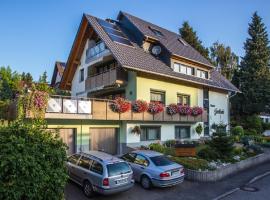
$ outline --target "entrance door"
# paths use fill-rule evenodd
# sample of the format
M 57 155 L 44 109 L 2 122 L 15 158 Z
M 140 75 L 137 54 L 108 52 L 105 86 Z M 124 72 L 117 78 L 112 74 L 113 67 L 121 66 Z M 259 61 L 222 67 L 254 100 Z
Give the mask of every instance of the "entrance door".
M 114 154 L 113 155 L 117 153 L 117 134 L 116 128 L 90 128 L 91 151 L 92 150 L 98 150 L 103 151 L 110 154 Z

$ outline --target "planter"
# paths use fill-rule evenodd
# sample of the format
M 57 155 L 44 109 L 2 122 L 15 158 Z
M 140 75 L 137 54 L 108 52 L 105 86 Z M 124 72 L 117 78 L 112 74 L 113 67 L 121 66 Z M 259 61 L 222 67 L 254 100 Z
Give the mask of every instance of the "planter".
M 194 147 L 197 147 L 193 144 L 176 144 L 174 148 L 175 150 L 175 156 L 180 157 L 195 157 L 196 155 L 196 148 Z
M 185 169 L 185 178 L 189 180 L 195 181 L 206 182 L 212 182 L 220 180 L 228 176 L 229 175 L 233 174 L 250 167 L 258 165 L 262 163 L 270 160 L 270 155 L 269 150 L 264 152 L 265 153 L 257 155 L 258 156 L 251 157 L 245 160 L 241 161 L 237 163 L 227 165 L 217 169 L 213 171 L 199 171 L 187 169 Z

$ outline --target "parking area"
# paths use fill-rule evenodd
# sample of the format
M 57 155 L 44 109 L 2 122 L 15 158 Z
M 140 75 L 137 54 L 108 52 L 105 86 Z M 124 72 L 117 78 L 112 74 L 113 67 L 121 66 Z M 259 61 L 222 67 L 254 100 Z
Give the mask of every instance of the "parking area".
M 126 192 L 106 197 L 106 196 L 97 195 L 93 200 L 139 200 L 165 200 L 163 199 L 170 200 L 180 199 L 187 200 L 210 200 L 226 192 L 238 187 L 242 186 L 254 177 L 266 172 L 270 170 L 270 162 L 263 164 L 259 166 L 254 167 L 232 176 L 228 177 L 224 180 L 212 183 L 201 183 L 188 181 L 184 181 L 184 183 L 178 185 L 170 188 L 154 188 L 149 191 L 143 189 L 137 184 L 130 190 Z M 66 187 L 65 192 L 65 200 L 86 200 L 89 199 L 85 197 L 80 187 L 74 183 L 69 181 Z M 263 196 L 267 191 L 264 187 L 270 187 L 270 183 L 269 179 L 263 179 L 257 182 L 259 189 L 262 185 L 261 191 Z M 250 196 L 250 192 L 244 192 L 240 191 L 241 194 L 238 193 L 234 195 L 246 196 Z M 259 197 L 255 199 L 264 199 Z M 253 193 L 252 192 L 252 196 L 257 194 Z M 267 182 L 267 184 L 263 183 Z M 257 195 L 261 195 L 258 193 Z

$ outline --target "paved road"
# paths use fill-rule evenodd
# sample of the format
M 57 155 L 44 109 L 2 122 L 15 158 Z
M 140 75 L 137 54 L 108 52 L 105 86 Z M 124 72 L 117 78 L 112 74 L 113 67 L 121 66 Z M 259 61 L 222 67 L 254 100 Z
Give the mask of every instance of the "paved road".
M 235 188 L 242 186 L 248 182 L 254 177 L 263 173 L 270 170 L 270 162 L 251 168 L 240 173 L 229 177 L 224 180 L 213 183 L 202 183 L 187 181 L 177 186 L 170 188 L 155 188 L 149 191 L 143 189 L 137 184 L 130 190 L 126 192 L 107 197 L 98 195 L 92 200 L 145 200 L 143 199 L 150 200 L 174 200 L 178 199 L 185 200 L 209 200 L 213 199 L 222 194 Z M 253 199 L 270 199 L 270 198 L 264 198 L 268 191 L 268 196 L 270 196 L 270 176 L 253 183 L 253 185 L 261 189 L 257 194 L 248 192 L 239 191 L 225 198 L 227 200 L 235 199 L 240 200 L 242 195 L 244 200 Z M 65 194 L 66 200 L 88 200 L 83 194 L 81 188 L 74 183 L 70 182 L 66 187 Z M 259 195 L 258 197 L 250 199 L 251 195 Z

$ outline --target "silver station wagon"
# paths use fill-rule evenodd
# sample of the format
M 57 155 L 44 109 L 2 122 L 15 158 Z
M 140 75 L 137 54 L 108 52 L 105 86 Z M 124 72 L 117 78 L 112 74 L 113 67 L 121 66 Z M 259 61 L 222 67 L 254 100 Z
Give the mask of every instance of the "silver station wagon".
M 88 151 L 90 152 L 78 153 L 73 155 L 68 158 L 67 166 L 68 170 L 69 178 L 83 187 L 84 194 L 88 197 L 92 197 L 95 192 L 107 195 L 116 193 L 128 190 L 134 185 L 133 174 L 132 170 L 129 165 L 129 164 L 124 161 L 123 160 L 106 153 L 97 151 Z
M 161 187 L 167 187 L 175 185 L 183 182 L 184 178 L 184 170 L 183 166 L 171 161 L 167 157 L 160 153 L 154 151 L 146 150 L 139 150 L 123 155 L 121 158 L 128 162 L 129 162 L 134 174 L 134 179 L 138 182 L 140 182 L 143 188 L 148 189 L 152 186 Z

